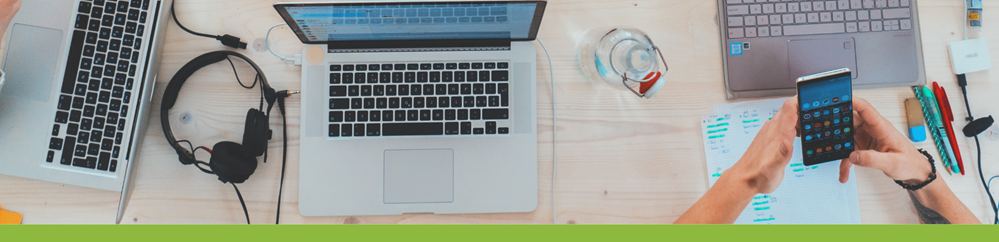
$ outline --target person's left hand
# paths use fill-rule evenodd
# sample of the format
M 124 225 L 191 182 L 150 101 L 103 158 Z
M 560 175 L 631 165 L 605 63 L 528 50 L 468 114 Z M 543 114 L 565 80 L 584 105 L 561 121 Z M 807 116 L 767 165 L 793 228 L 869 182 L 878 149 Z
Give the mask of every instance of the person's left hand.
M 783 178 L 785 169 L 793 154 L 794 139 L 797 135 L 798 115 L 798 108 L 797 95 L 786 101 L 774 117 L 765 123 L 742 158 L 727 172 L 733 172 L 734 178 L 743 181 L 754 193 L 771 193 L 777 189 Z

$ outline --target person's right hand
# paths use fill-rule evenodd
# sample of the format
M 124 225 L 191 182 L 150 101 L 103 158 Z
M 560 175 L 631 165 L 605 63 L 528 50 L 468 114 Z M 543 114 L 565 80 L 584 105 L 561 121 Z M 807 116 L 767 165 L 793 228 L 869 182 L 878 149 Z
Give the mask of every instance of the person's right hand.
M 853 100 L 856 149 L 849 157 L 841 162 L 840 173 L 840 183 L 848 182 L 850 167 L 854 165 L 878 169 L 891 179 L 905 182 L 914 185 L 926 181 L 931 171 L 931 167 L 926 159 L 903 134 L 898 131 L 891 123 L 878 113 L 870 103 L 860 97 Z

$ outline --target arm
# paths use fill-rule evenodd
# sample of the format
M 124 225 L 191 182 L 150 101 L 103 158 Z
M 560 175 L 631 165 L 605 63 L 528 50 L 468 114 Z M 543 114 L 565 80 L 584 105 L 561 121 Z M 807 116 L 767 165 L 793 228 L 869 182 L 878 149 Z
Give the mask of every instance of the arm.
M 4 35 L 12 19 L 19 10 L 21 5 L 21 0 L 0 0 L 0 39 Z
M 743 209 L 747 206 L 755 195 L 761 193 L 771 193 L 777 189 L 783 178 L 785 168 L 790 160 L 793 152 L 793 142 L 796 135 L 797 115 L 797 98 L 792 98 L 787 101 L 774 117 L 765 124 L 741 159 L 731 168 L 724 172 L 714 186 L 675 222 L 676 224 L 709 223 L 734 223 Z
M 932 170 L 926 158 L 897 130 L 865 100 L 857 98 L 853 103 L 855 111 L 854 119 L 856 144 L 857 150 L 847 159 L 841 163 L 840 176 L 840 182 L 845 183 L 849 178 L 849 169 L 853 165 L 878 169 L 891 179 L 915 185 L 925 182 Z M 971 212 L 954 194 L 948 187 L 943 179 L 937 179 L 921 189 L 908 193 L 913 202 L 921 222 L 926 224 L 973 223 L 981 223 Z

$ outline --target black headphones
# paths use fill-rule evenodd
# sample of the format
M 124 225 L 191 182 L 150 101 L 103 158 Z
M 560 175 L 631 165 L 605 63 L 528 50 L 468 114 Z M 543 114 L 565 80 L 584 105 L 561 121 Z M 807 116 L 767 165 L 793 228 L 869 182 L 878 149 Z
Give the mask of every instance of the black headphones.
M 176 150 L 180 162 L 185 165 L 195 164 L 203 172 L 217 175 L 221 182 L 241 183 L 254 173 L 257 166 L 257 157 L 265 153 L 267 146 L 267 141 L 271 139 L 272 132 L 269 128 L 269 116 L 260 110 L 252 108 L 248 110 L 243 135 L 242 144 L 230 141 L 224 141 L 217 143 L 211 149 L 203 148 L 211 154 L 210 163 L 197 160 L 192 150 L 188 150 L 180 144 L 174 136 L 170 126 L 169 117 L 169 110 L 175 105 L 179 93 L 182 86 L 193 73 L 206 66 L 225 60 L 230 57 L 236 57 L 245 61 L 254 68 L 261 84 L 262 99 L 268 101 L 268 111 L 276 99 L 276 92 L 267 82 L 266 77 L 258 66 L 248 58 L 242 54 L 230 51 L 217 51 L 204 54 L 195 58 L 181 68 L 170 81 L 162 97 L 161 110 L 161 119 L 163 132 L 169 144 Z M 200 165 L 207 165 L 210 169 L 205 169 Z

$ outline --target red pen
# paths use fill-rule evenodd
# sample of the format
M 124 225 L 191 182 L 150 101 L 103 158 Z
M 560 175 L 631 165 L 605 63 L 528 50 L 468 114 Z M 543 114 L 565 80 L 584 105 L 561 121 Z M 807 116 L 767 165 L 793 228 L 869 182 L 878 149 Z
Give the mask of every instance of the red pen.
M 952 124 L 954 118 L 950 103 L 946 93 L 944 89 L 934 82 L 933 87 L 938 104 L 941 110 L 944 125 L 955 156 L 957 160 L 956 161 L 960 170 L 962 175 L 965 175 L 965 169 L 963 165 L 963 160 L 959 150 Z

